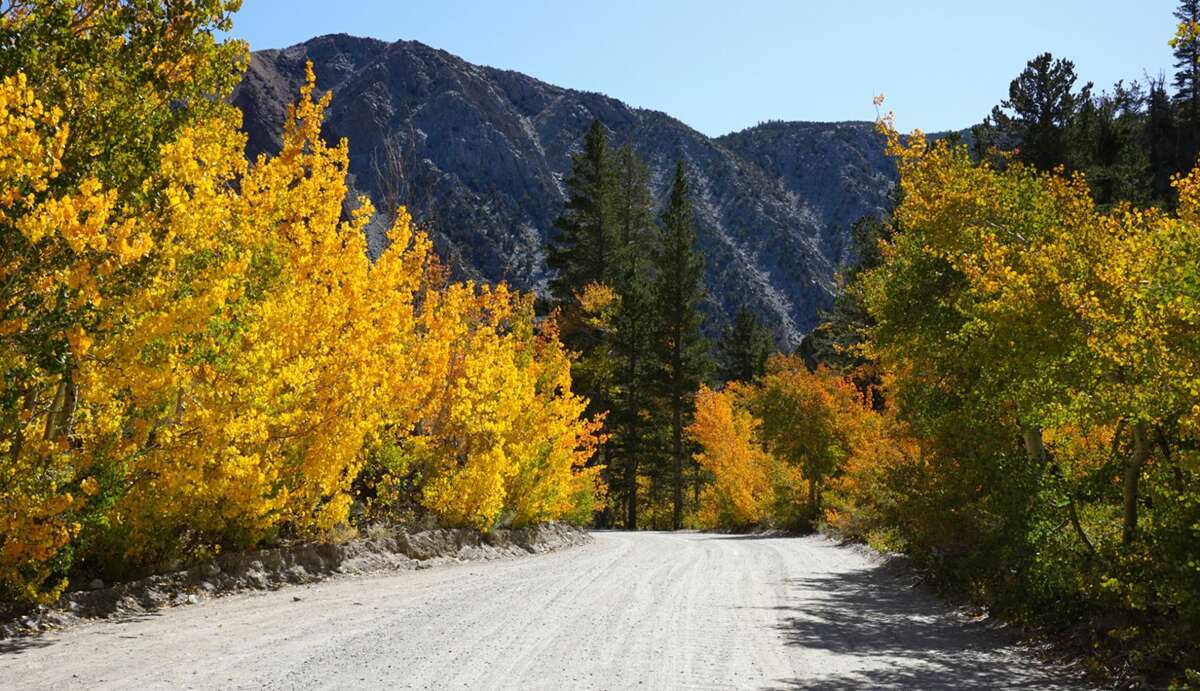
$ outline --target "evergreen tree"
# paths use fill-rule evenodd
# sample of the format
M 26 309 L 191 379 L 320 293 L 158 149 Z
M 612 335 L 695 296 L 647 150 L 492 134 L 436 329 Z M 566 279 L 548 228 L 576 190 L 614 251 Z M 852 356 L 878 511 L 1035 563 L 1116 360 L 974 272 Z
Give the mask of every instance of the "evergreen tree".
M 1186 119 L 1191 123 L 1200 122 L 1200 37 L 1186 33 L 1173 41 L 1173 52 L 1176 70 L 1174 78 L 1175 94 L 1175 101 L 1181 105 Z M 1173 14 L 1179 23 L 1192 25 L 1200 23 L 1200 0 L 1182 0 Z
M 1060 59 L 1055 60 L 1049 52 L 1030 60 L 1020 75 L 1010 83 L 1009 97 L 993 109 L 990 117 L 985 122 L 985 128 L 997 131 L 987 138 L 1006 148 L 1011 145 L 1019 146 L 1021 160 L 1042 170 L 1048 170 L 1060 165 L 1069 165 L 1068 154 L 1067 129 L 1081 108 L 1090 99 L 1091 83 L 1087 84 L 1078 94 L 1073 89 L 1077 78 L 1072 61 Z
M 572 377 L 576 391 L 589 399 L 588 415 L 608 413 L 613 407 L 614 395 L 615 364 L 612 351 L 611 301 L 607 301 L 613 249 L 613 183 L 612 156 L 603 124 L 595 119 L 585 135 L 582 150 L 572 157 L 572 170 L 565 180 L 567 196 L 563 212 L 557 220 L 548 247 L 547 264 L 556 272 L 550 283 L 551 302 L 558 309 L 562 342 L 579 355 L 572 365 Z M 605 479 L 611 482 L 613 469 L 608 459 L 609 447 L 603 444 L 592 459 L 607 469 Z
M 655 296 L 657 305 L 658 327 L 659 375 L 657 379 L 658 396 L 670 418 L 670 446 L 671 478 L 674 492 L 672 525 L 677 529 L 683 526 L 684 459 L 690 455 L 684 444 L 683 432 L 693 412 L 693 398 L 706 369 L 706 343 L 700 332 L 702 318 L 699 307 L 704 295 L 702 280 L 703 260 L 696 246 L 697 240 L 694 224 L 694 213 L 684 166 L 681 160 L 676 166 L 675 177 L 662 218 L 659 242 L 652 255 L 657 275 Z
M 822 315 L 822 323 L 803 338 L 796 352 L 812 372 L 822 365 L 851 377 L 860 391 L 875 390 L 871 401 L 879 408 L 883 402 L 876 389 L 882 383 L 874 363 L 866 359 L 860 351 L 866 333 L 874 324 L 855 288 L 860 276 L 882 264 L 884 258 L 879 242 L 890 240 L 895 231 L 895 220 L 867 216 L 858 220 L 851 229 L 855 260 L 842 272 L 843 290 L 835 299 L 832 308 Z M 893 192 L 891 203 L 893 207 L 899 203 L 900 195 L 898 189 Z
M 718 346 L 719 364 L 719 375 L 723 381 L 738 381 L 747 382 L 755 380 L 764 373 L 767 359 L 774 348 L 773 339 L 768 329 L 764 327 L 752 313 L 742 307 L 737 313 L 732 324 L 726 330 Z
M 1170 200 L 1173 196 L 1172 177 L 1179 169 L 1180 160 L 1176 119 L 1163 79 L 1159 78 L 1151 81 L 1147 104 L 1146 140 L 1149 160 L 1151 196 L 1156 201 Z
M 613 229 L 612 212 L 612 162 L 605 129 L 600 120 L 594 120 L 585 136 L 582 151 L 573 156 L 571 172 L 566 179 L 567 197 L 563 213 L 555 222 L 555 230 L 548 247 L 547 263 L 556 273 L 550 284 L 552 296 L 559 306 L 569 305 L 576 293 L 591 283 L 604 283 L 607 279 L 611 262 Z
M 1176 153 L 1175 172 L 1187 171 L 1196 164 L 1200 149 L 1200 37 L 1194 29 L 1200 22 L 1200 0 L 1181 0 L 1173 15 L 1183 28 L 1171 42 L 1175 59 L 1176 72 L 1174 76 L 1174 102 L 1178 109 L 1177 120 L 1180 126 L 1176 130 Z
M 653 202 L 649 188 L 649 172 L 628 144 L 617 151 L 614 162 L 613 211 L 616 245 L 612 278 L 619 301 L 612 333 L 612 347 L 615 363 L 615 381 L 616 399 L 608 418 L 612 439 L 608 444 L 620 458 L 623 474 L 619 479 L 612 469 L 610 487 L 615 490 L 623 485 L 626 528 L 637 528 L 639 462 L 651 452 L 653 417 L 649 400 L 649 384 L 654 364 L 653 341 L 655 320 L 649 257 L 653 239 Z
M 1068 158 L 1076 168 L 1083 171 L 1092 189 L 1094 200 L 1103 207 L 1126 201 L 1143 204 L 1150 198 L 1149 157 L 1145 144 L 1146 124 L 1144 104 L 1148 101 L 1139 83 L 1135 82 L 1127 85 L 1119 80 L 1112 89 L 1084 101 L 1070 127 L 1070 151 Z

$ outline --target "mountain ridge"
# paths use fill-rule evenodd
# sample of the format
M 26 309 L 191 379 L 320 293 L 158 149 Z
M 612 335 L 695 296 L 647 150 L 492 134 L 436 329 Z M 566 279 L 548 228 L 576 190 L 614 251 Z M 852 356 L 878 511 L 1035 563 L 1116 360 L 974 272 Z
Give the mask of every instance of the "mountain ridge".
M 286 109 L 303 82 L 306 61 L 312 60 L 318 90 L 335 92 L 322 132 L 332 140 L 349 139 L 352 186 L 379 203 L 395 190 L 429 229 L 438 250 L 457 277 L 507 281 L 522 289 L 543 290 L 548 276 L 543 248 L 563 202 L 562 180 L 585 129 L 597 117 L 605 124 L 614 145 L 629 143 L 650 168 L 653 197 L 662 202 L 677 157 L 688 166 L 697 210 L 697 230 L 706 259 L 705 281 L 712 298 L 708 307 L 715 331 L 742 305 L 768 323 L 782 347 L 794 347 L 837 293 L 836 272 L 849 258 L 849 226 L 862 215 L 883 213 L 895 174 L 871 122 L 820 123 L 771 121 L 712 139 L 666 113 L 632 106 L 602 94 L 552 85 L 512 70 L 475 65 L 445 51 L 414 41 L 387 42 L 332 33 L 283 49 L 257 50 L 232 102 L 243 110 L 249 155 L 276 152 Z M 390 151 L 403 162 L 399 175 L 380 165 Z M 381 244 L 381 223 L 374 224 L 370 239 L 374 252 Z

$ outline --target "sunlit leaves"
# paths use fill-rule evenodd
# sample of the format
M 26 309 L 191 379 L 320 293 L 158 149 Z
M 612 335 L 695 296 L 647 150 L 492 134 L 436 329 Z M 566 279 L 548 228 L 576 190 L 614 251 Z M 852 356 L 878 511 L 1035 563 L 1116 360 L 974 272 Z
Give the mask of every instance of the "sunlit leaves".
M 702 387 L 697 396 L 696 419 L 687 432 L 702 447 L 696 461 L 713 476 L 713 484 L 702 498 L 701 519 L 707 527 L 743 527 L 765 525 L 788 528 L 822 519 L 821 493 L 835 475 L 845 472 L 848 467 L 870 465 L 885 440 L 882 421 L 851 382 L 836 373 L 823 369 L 811 373 L 797 357 L 775 356 L 769 361 L 766 374 L 756 383 L 731 383 L 721 392 Z
M 585 467 L 599 438 L 599 422 L 581 419 L 587 402 L 570 391 L 570 361 L 552 321 L 534 323 L 531 300 L 500 286 L 444 285 L 429 242 L 400 208 L 388 233 L 390 244 L 373 264 L 366 254 L 365 227 L 374 212 L 364 198 L 349 219 L 343 218 L 348 158 L 346 142 L 330 147 L 319 134 L 329 95 L 317 100 L 311 68 L 297 103 L 290 109 L 279 155 L 247 163 L 236 117 L 223 109 L 181 130 L 159 150 L 155 170 L 143 187 L 154 203 L 131 207 L 120 192 L 88 177 L 74 186 L 50 184 L 63 169 L 60 156 L 69 123 L 40 103 L 22 77 L 0 84 L 0 119 L 11 142 L 0 156 L 0 191 L 6 247 L 21 242 L 25 250 L 4 255 L 0 363 L 4 370 L 0 550 L 0 580 L 12 596 L 54 597 L 70 567 L 61 554 L 151 567 L 258 544 L 284 532 L 312 538 L 347 520 L 363 462 L 381 444 L 403 449 L 408 461 L 391 465 L 380 482 L 420 465 L 420 504 L 445 523 L 490 529 L 502 520 L 520 524 L 590 515 L 598 469 Z M 101 543 L 118 555 L 89 552 Z

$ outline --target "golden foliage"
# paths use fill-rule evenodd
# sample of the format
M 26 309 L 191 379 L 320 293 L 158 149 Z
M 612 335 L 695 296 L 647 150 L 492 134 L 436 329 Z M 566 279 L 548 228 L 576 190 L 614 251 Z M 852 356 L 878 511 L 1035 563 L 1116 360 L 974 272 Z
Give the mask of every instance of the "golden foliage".
M 724 391 L 715 391 L 703 385 L 697 394 L 695 417 L 687 432 L 703 449 L 695 455 L 699 465 L 713 476 L 713 482 L 702 492 L 698 520 L 703 527 L 747 527 L 765 524 L 776 501 L 772 474 L 777 465 L 776 459 L 763 449 L 756 439 L 759 422 L 746 409 L 742 399 L 746 393 L 742 384 L 732 383 Z
M 4 229 L 4 253 L 0 263 L 0 366 L 4 373 L 0 397 L 4 404 L 0 436 L 0 505 L 3 546 L 0 552 L 0 579 L 23 597 L 35 597 L 49 575 L 46 562 L 80 530 L 74 515 L 87 499 L 78 486 L 91 463 L 88 456 L 77 452 L 71 427 L 89 422 L 72 418 L 79 399 L 78 365 L 90 357 L 94 339 L 80 322 L 79 307 L 101 304 L 105 286 L 119 282 L 118 270 L 145 255 L 150 241 L 131 219 L 115 221 L 115 196 L 91 178 L 57 195 L 48 191 L 62 170 L 61 159 L 69 131 L 59 111 L 44 107 L 21 74 L 0 81 L 0 221 Z M 76 310 L 65 318 L 61 312 L 64 302 Z M 65 584 L 61 580 L 48 586 L 51 595 Z
M 420 431 L 405 444 L 422 479 L 421 503 L 445 523 L 490 530 L 507 510 L 511 523 L 523 524 L 563 517 L 572 513 L 578 500 L 590 504 L 598 469 L 583 467 L 598 442 L 599 421 L 580 420 L 587 401 L 571 393 L 569 360 L 559 341 L 553 321 L 535 327 L 531 298 L 514 295 L 506 287 L 484 288 L 467 283 L 449 286 L 428 308 L 445 348 L 439 353 L 445 368 L 427 414 L 420 420 Z
M 597 469 L 584 467 L 598 439 L 599 422 L 581 420 L 586 402 L 570 391 L 569 362 L 552 321 L 535 326 L 531 300 L 502 287 L 440 286 L 429 241 L 400 208 L 388 235 L 390 244 L 374 264 L 367 257 L 364 228 L 375 212 L 364 198 L 348 221 L 341 220 L 348 163 L 347 145 L 327 146 L 319 131 L 329 95 L 315 101 L 311 67 L 299 101 L 288 113 L 280 154 L 247 164 L 236 120 L 226 112 L 184 129 L 162 149 L 150 189 L 161 201 L 138 209 L 119 208 L 119 195 L 89 178 L 62 195 L 43 194 L 58 171 L 66 129 L 61 114 L 43 107 L 20 75 L 0 83 L 0 120 L 5 138 L 0 160 L 0 223 L 21 233 L 26 251 L 4 255 L 0 341 L 4 410 L 0 581 L 24 598 L 52 597 L 65 583 L 52 561 L 79 533 L 83 513 L 95 534 L 133 563 L 152 564 L 256 544 L 285 528 L 293 535 L 317 535 L 346 520 L 366 451 L 386 439 L 406 447 L 424 468 L 423 503 L 446 522 L 489 529 L 508 511 L 516 524 L 589 514 Z M 66 364 L 46 368 L 47 356 Z
M 711 487 L 701 498 L 700 521 L 706 527 L 745 527 L 763 525 L 789 528 L 820 518 L 822 490 L 836 473 L 840 478 L 847 468 L 869 467 L 883 443 L 879 415 L 870 410 L 869 403 L 845 377 L 823 368 L 811 373 L 798 357 L 772 356 L 765 376 L 755 383 L 731 383 L 721 392 L 702 387 L 697 396 L 695 421 L 687 432 L 702 447 L 696 461 L 714 477 Z M 845 489 L 846 482 L 835 481 L 836 488 Z

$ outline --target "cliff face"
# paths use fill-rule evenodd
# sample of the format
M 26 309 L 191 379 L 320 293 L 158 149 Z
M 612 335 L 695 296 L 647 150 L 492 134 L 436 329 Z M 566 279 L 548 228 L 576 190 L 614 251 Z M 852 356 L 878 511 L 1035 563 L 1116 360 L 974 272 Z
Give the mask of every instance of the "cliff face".
M 563 202 L 562 180 L 586 127 L 597 117 L 608 127 L 613 145 L 629 142 L 651 169 L 654 195 L 662 201 L 676 160 L 682 157 L 690 172 L 714 325 L 745 304 L 772 326 L 781 345 L 794 346 L 833 298 L 836 268 L 847 259 L 849 228 L 859 216 L 881 213 L 895 174 L 870 123 L 770 123 L 713 140 L 663 113 L 633 108 L 615 99 L 547 84 L 519 73 L 472 65 L 448 53 L 412 41 L 394 43 L 338 35 L 319 37 L 287 49 L 256 52 L 233 101 L 243 110 L 250 155 L 277 150 L 285 111 L 303 81 L 305 61 L 312 61 L 319 89 L 335 92 L 324 128 L 330 139 L 348 138 L 353 185 L 382 205 L 392 198 L 407 204 L 432 232 L 439 252 L 458 276 L 507 281 L 526 290 L 545 285 L 544 243 Z M 371 240 L 377 250 L 382 239 L 374 231 Z

